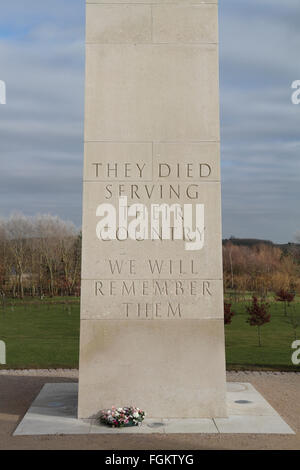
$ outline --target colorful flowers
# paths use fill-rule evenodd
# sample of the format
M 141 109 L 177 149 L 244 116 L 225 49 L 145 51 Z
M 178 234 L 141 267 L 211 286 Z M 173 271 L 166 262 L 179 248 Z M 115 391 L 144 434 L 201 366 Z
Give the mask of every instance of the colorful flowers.
M 99 420 L 101 423 L 106 424 L 112 427 L 118 427 L 137 426 L 143 421 L 146 413 L 138 408 L 132 407 L 117 408 L 113 407 L 107 410 L 102 410 L 100 413 Z

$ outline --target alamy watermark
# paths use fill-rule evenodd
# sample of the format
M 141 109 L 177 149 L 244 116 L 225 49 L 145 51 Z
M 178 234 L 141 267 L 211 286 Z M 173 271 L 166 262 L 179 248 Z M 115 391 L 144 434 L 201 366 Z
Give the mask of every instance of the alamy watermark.
M 291 359 L 293 364 L 296 365 L 300 365 L 300 340 L 295 340 L 292 344 L 292 349 L 295 349 L 294 354 L 293 352 L 292 357 Z
M 6 363 L 6 345 L 4 341 L 0 340 L 0 365 L 5 365 Z
M 291 96 L 291 100 L 294 105 L 299 105 L 300 103 L 300 80 L 296 80 L 292 83 L 291 88 L 295 90 L 292 94 Z
M 6 85 L 4 81 L 0 80 L 0 104 L 4 104 L 5 106 L 6 102 Z
M 148 207 L 141 203 L 128 206 L 126 195 L 119 198 L 119 205 L 117 209 L 113 204 L 106 203 L 100 204 L 96 210 L 96 216 L 101 218 L 96 227 L 96 232 L 97 238 L 103 241 L 116 240 L 121 242 L 129 239 L 134 241 L 155 240 L 183 240 L 185 243 L 185 250 L 190 251 L 202 250 L 204 243 L 204 233 L 205 229 L 204 220 L 204 204 L 171 204 L 152 204 Z
M 0 340 L 0 365 L 5 365 L 6 363 L 6 344 L 4 341 Z M 6 105 L 6 85 L 4 81 L 0 80 L 0 104 Z

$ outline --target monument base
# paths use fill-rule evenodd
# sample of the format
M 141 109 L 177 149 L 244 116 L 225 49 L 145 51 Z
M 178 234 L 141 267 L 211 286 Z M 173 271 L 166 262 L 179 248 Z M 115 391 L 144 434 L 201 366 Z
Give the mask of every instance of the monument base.
M 216 319 L 195 320 L 182 318 L 165 320 L 114 320 L 81 320 L 81 338 L 79 380 L 78 418 L 85 419 L 95 418 L 100 409 L 105 408 L 133 405 L 145 410 L 150 418 L 204 418 L 227 417 L 226 396 L 226 383 L 224 347 L 224 318 Z
M 14 436 L 35 435 L 51 435 L 64 434 L 68 435 L 83 434 L 147 434 L 158 433 L 171 434 L 175 433 L 186 434 L 192 433 L 207 434 L 225 434 L 229 433 L 260 434 L 296 434 L 253 386 L 248 383 L 227 383 L 227 404 L 229 417 L 210 419 L 205 418 L 163 419 L 159 417 L 155 419 L 146 418 L 141 426 L 117 429 L 110 428 L 104 425 L 99 425 L 95 419 L 87 420 L 77 420 L 78 383 L 69 383 L 45 384 L 43 388 L 37 397 L 14 433 Z

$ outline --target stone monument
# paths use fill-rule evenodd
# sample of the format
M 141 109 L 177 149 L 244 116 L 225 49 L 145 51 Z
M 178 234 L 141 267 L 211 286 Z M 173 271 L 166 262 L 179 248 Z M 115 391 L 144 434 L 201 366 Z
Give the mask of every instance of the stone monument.
M 171 3 L 166 0 L 90 0 L 86 6 L 86 93 L 83 215 L 83 243 L 79 396 L 78 418 L 92 418 L 104 407 L 133 405 L 144 409 L 150 418 L 226 417 L 226 393 L 223 306 L 219 139 L 218 25 L 218 8 L 216 0 L 183 0 Z

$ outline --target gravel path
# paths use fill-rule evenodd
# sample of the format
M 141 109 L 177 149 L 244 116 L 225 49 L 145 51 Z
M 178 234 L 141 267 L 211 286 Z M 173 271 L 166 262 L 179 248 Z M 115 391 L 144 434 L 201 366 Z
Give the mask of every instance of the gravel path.
M 78 379 L 78 369 L 31 369 L 21 370 L 17 370 L 0 370 L 0 375 L 9 376 L 20 376 L 43 377 L 57 377 L 74 378 Z
M 174 450 L 178 449 L 187 450 L 248 449 L 260 449 L 264 450 L 281 449 L 300 450 L 300 373 L 274 372 L 235 372 L 229 371 L 226 380 L 234 382 L 248 382 L 252 383 L 294 430 L 298 434 L 285 436 L 279 435 L 235 435 L 197 435 L 193 434 L 159 435 L 114 435 L 52 436 L 26 436 L 12 437 L 13 432 L 44 384 L 48 382 L 76 382 L 78 377 L 78 370 L 71 370 L 60 369 L 56 370 L 0 370 L 0 449 L 95 449 L 118 450 L 128 449 L 167 450 Z
M 78 378 L 78 369 L 19 369 L 15 370 L 11 369 L 7 370 L 4 369 L 0 370 L 0 375 L 26 376 L 45 377 L 53 377 Z M 300 369 L 299 372 L 291 372 L 269 371 L 227 371 L 227 380 L 232 380 L 238 377 L 240 382 L 242 376 L 249 379 L 250 377 L 279 376 L 293 377 L 294 376 L 300 375 Z

